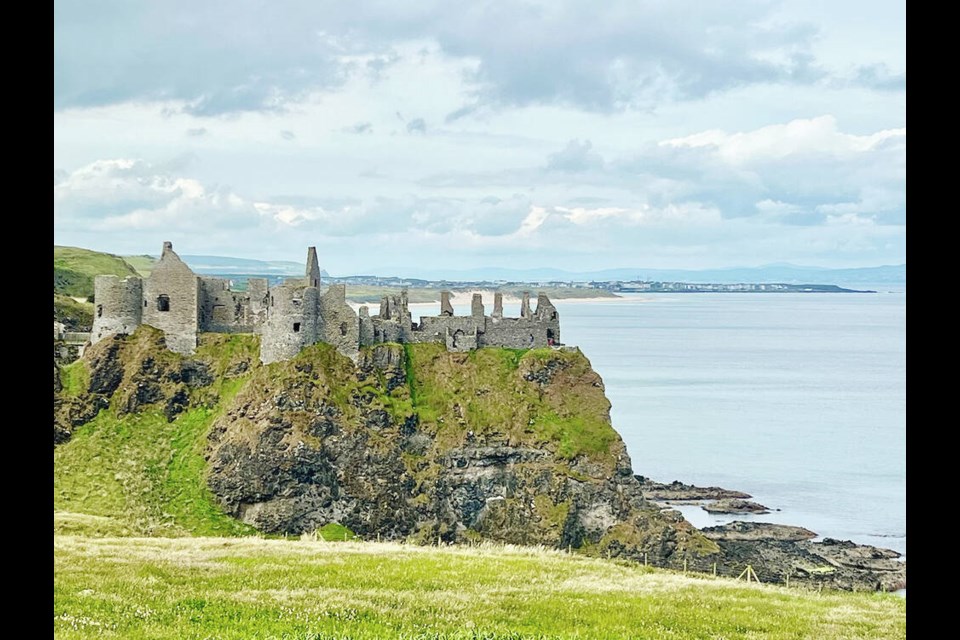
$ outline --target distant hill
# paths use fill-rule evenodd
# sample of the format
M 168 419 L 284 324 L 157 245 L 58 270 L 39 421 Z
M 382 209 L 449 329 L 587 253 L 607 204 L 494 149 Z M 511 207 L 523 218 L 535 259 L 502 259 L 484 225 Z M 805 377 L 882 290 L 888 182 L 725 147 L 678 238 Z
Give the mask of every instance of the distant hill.
M 54 292 L 73 297 L 88 297 L 94 294 L 93 280 L 96 275 L 115 275 L 122 277 L 137 275 L 137 271 L 120 256 L 80 248 L 59 246 L 54 245 Z
M 784 264 L 754 267 L 700 270 L 654 269 L 637 267 L 587 271 L 568 271 L 550 268 L 532 269 L 482 268 L 467 270 L 451 270 L 431 275 L 435 277 L 464 281 L 485 280 L 527 281 L 647 281 L 732 284 L 737 283 L 835 284 L 876 283 L 893 283 L 902 284 L 906 282 L 906 264 L 859 268 L 835 269 Z M 420 277 L 431 274 L 409 273 Z
M 292 261 L 270 261 L 222 256 L 196 255 L 181 255 L 180 258 L 196 273 L 201 275 L 234 276 L 304 276 L 305 264 Z M 148 276 L 158 258 L 150 255 L 138 255 L 134 256 L 124 256 L 125 260 L 135 267 L 142 276 Z M 327 272 L 322 272 L 321 276 L 327 276 Z

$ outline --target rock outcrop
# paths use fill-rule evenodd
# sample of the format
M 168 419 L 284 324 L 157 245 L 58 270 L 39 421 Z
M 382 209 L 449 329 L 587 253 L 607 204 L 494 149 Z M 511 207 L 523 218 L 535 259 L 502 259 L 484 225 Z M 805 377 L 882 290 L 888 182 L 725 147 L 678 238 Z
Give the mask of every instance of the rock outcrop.
M 366 537 L 454 542 L 488 539 L 506 542 L 634 553 L 665 564 L 680 563 L 684 554 L 717 547 L 690 526 L 680 526 L 644 500 L 622 441 L 609 424 L 609 408 L 600 379 L 579 352 L 486 350 L 451 354 L 438 345 L 424 345 L 378 345 L 363 351 L 357 366 L 321 344 L 303 351 L 295 360 L 263 368 L 237 397 L 231 409 L 214 424 L 210 437 L 210 487 L 230 513 L 263 531 L 301 533 L 335 521 Z

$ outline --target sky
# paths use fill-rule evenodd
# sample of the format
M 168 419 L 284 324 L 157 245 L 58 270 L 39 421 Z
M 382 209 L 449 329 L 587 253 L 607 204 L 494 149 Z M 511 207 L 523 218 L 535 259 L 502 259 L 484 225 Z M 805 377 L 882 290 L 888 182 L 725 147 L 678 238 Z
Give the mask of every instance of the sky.
M 859 267 L 906 263 L 906 54 L 904 3 L 885 0 L 633 0 L 468 2 L 175 0 L 54 2 L 54 243 L 122 254 L 158 254 L 165 239 L 181 254 L 303 261 L 306 247 L 316 245 L 322 267 L 333 275 L 368 274 L 436 277 L 446 269 L 552 267 L 576 272 L 625 267 L 700 269 L 788 263 L 825 267 Z

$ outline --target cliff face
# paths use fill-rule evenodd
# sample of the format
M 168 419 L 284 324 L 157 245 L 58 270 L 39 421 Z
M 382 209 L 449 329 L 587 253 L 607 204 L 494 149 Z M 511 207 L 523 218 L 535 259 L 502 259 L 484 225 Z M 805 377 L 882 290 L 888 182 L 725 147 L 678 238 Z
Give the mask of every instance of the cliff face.
M 295 360 L 261 368 L 210 432 L 210 487 L 231 514 L 263 531 L 299 533 L 336 521 L 364 536 L 462 542 L 484 538 L 513 543 L 571 547 L 608 546 L 628 537 L 635 549 L 664 560 L 692 548 L 716 550 L 716 546 L 689 527 L 678 527 L 643 499 L 622 440 L 612 428 L 602 382 L 579 351 L 493 349 L 449 354 L 441 345 L 417 345 L 379 345 L 363 352 L 357 366 L 321 344 L 306 350 Z

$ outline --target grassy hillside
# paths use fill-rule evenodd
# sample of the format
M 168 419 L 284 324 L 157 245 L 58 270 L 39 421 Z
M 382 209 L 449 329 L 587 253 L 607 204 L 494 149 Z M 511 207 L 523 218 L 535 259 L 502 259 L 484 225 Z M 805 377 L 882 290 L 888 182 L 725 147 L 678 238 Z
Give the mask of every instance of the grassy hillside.
M 135 255 L 131 256 L 122 256 L 123 260 L 135 269 L 141 276 L 145 278 L 149 276 L 157 261 L 157 259 L 148 255 Z
M 164 407 L 147 405 L 134 412 L 129 411 L 130 397 L 121 386 L 108 407 L 74 432 L 70 441 L 54 449 L 54 491 L 55 531 L 119 535 L 233 535 L 254 533 L 252 529 L 223 514 L 204 483 L 204 446 L 211 423 L 247 380 L 248 375 L 225 376 L 230 367 L 256 360 L 259 346 L 256 336 L 244 335 L 205 334 L 195 359 L 209 366 L 215 380 L 211 387 L 196 391 L 193 404 L 171 421 L 164 412 Z M 156 347 L 160 332 L 144 326 L 120 353 L 120 366 L 127 370 L 143 368 L 143 361 L 160 368 L 180 363 L 180 356 Z M 92 384 L 88 360 L 79 360 L 61 369 L 64 399 L 81 397 Z M 175 394 L 173 382 L 165 378 L 161 383 L 166 393 Z
M 54 246 L 54 292 L 74 297 L 85 297 L 92 296 L 94 292 L 93 282 L 95 275 L 107 275 L 111 274 L 123 277 L 137 274 L 136 270 L 118 256 L 74 247 Z
M 889 594 L 805 591 L 681 573 L 539 549 L 491 546 L 469 547 L 419 547 L 395 544 L 242 538 L 121 539 L 56 536 L 55 541 L 54 625 L 57 638 L 184 638 L 326 640 L 346 638 L 469 639 L 623 638 L 880 639 L 906 638 L 905 600 Z
M 92 326 L 94 304 L 87 302 L 80 302 L 69 296 L 61 294 L 54 293 L 54 320 L 63 323 L 68 331 L 89 331 Z

